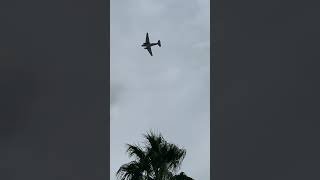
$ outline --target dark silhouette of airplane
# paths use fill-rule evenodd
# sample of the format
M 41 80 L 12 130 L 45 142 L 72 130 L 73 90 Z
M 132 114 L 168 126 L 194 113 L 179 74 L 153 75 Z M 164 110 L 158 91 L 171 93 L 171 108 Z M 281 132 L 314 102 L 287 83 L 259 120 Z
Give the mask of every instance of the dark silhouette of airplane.
M 150 43 L 149 38 L 148 32 L 146 35 L 146 39 L 145 43 L 142 44 L 142 48 L 143 46 L 145 50 L 146 48 L 152 57 L 153 56 L 151 48 L 152 46 L 157 45 L 160 47 L 161 47 L 161 42 L 159 39 L 157 43 Z

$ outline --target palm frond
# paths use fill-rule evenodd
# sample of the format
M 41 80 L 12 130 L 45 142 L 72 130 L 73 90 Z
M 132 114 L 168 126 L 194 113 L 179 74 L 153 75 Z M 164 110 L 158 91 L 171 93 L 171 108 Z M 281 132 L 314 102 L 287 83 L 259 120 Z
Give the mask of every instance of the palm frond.
M 168 146 L 168 150 L 166 154 L 166 159 L 169 163 L 169 164 L 168 168 L 174 170 L 174 171 L 178 169 L 181 165 L 181 164 L 184 159 L 186 154 L 186 150 L 185 149 L 181 149 L 177 147 L 177 146 L 173 144 L 169 144 Z
M 142 180 L 143 171 L 140 166 L 138 162 L 136 161 L 132 161 L 129 163 L 125 164 L 120 167 L 116 174 L 117 175 L 117 179 L 122 180 Z
M 133 157 L 133 156 L 139 159 L 140 160 L 145 158 L 145 153 L 143 149 L 137 145 L 133 145 L 127 144 L 127 152 L 129 156 L 129 157 Z
M 182 172 L 178 175 L 173 176 L 170 180 L 194 180 L 194 179 L 184 174 L 186 173 Z

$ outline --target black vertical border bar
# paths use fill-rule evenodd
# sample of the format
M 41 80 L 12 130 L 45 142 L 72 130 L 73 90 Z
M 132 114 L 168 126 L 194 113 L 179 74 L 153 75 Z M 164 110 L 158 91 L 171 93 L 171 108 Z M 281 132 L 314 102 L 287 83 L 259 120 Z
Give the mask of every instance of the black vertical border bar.
M 110 131 L 111 133 L 110 126 L 110 1 L 99 1 L 100 7 L 97 7 L 97 14 L 98 20 L 101 24 L 100 25 L 100 31 L 98 31 L 101 36 L 99 48 L 102 48 L 97 51 L 101 53 L 101 58 L 97 60 L 100 61 L 101 66 L 97 68 L 100 77 L 104 77 L 102 83 L 101 87 L 103 87 L 100 92 L 105 95 L 103 97 L 104 100 L 101 109 L 104 113 L 102 114 L 105 116 L 100 117 L 99 121 L 101 121 L 101 127 L 97 127 L 98 134 L 101 139 L 105 140 L 105 144 L 101 144 L 99 152 L 101 155 L 101 166 L 97 167 L 97 171 L 96 178 L 100 180 L 105 179 L 110 179 Z
M 110 131 L 111 133 L 110 118 L 110 75 L 111 77 L 110 72 L 110 37 L 110 1 L 103 1 L 105 2 L 106 12 L 105 10 L 106 14 L 103 16 L 106 16 L 107 22 L 105 23 L 106 27 L 106 40 L 107 46 L 106 50 L 107 62 L 106 73 L 107 79 L 106 77 L 107 93 L 107 99 L 106 103 L 107 105 L 106 109 L 107 113 L 107 126 L 106 128 L 108 133 L 107 134 L 107 143 L 106 141 L 107 147 L 107 161 L 106 159 L 107 167 L 107 178 L 110 178 L 110 140 L 111 136 Z
M 109 30 L 110 28 L 110 1 L 45 1 L 0 1 L 0 21 L 2 25 L 0 32 L 0 51 L 1 83 L 17 85 L 7 88 L 1 87 L 1 95 L 2 105 L 6 107 L 12 102 L 11 97 L 16 100 L 15 104 L 22 103 L 29 106 L 38 96 L 44 96 L 41 91 L 49 91 L 44 93 L 47 96 L 54 96 L 60 93 L 62 97 L 68 97 L 74 89 L 71 84 L 64 89 L 60 85 L 68 85 L 59 81 L 57 76 L 57 82 L 52 83 L 45 80 L 55 80 L 54 76 L 58 74 L 56 70 L 47 71 L 51 65 L 64 65 L 61 61 L 51 62 L 49 60 L 56 60 L 55 56 L 62 57 L 65 53 L 68 57 L 78 57 L 74 48 L 71 52 L 57 46 L 58 50 L 53 50 L 53 42 L 43 40 L 44 37 L 50 36 L 49 40 L 53 40 L 55 36 L 68 34 L 77 27 L 87 28 L 82 23 L 95 26 L 87 29 L 92 28 L 96 34 L 86 34 L 87 30 L 75 33 L 81 34 L 84 39 L 83 43 L 87 42 L 94 43 L 94 57 L 87 67 L 94 70 L 93 87 L 97 94 L 87 94 L 83 90 L 66 101 L 71 105 L 71 99 L 84 94 L 89 100 L 97 98 L 96 106 L 98 113 L 88 123 L 93 122 L 98 127 L 88 126 L 96 131 L 93 135 L 87 137 L 92 139 L 83 141 L 77 138 L 79 131 L 75 133 L 71 121 L 64 130 L 64 136 L 69 129 L 71 135 L 67 137 L 60 136 L 54 137 L 48 137 L 53 133 L 52 128 L 57 128 L 57 135 L 60 130 L 54 122 L 39 118 L 43 112 L 35 111 L 34 117 L 29 115 L 31 110 L 27 108 L 20 110 L 18 106 L 9 107 L 11 112 L 23 112 L 23 116 L 14 116 L 3 123 L 3 119 L 12 114 L 6 108 L 2 108 L 0 112 L 1 143 L 0 148 L 1 152 L 10 151 L 19 158 L 7 157 L 5 152 L 0 157 L 0 179 L 6 180 L 13 179 L 21 179 L 21 174 L 26 176 L 22 179 L 54 179 L 58 177 L 65 179 L 72 176 L 78 179 L 90 179 L 104 180 L 110 178 L 110 115 L 109 111 L 110 71 L 110 36 Z M 82 78 L 86 76 L 76 68 L 72 70 L 73 62 L 77 62 L 76 58 L 65 63 L 63 75 L 68 75 L 67 80 L 79 80 L 76 75 L 80 74 Z M 62 105 L 58 112 L 52 111 L 54 116 L 62 118 L 71 117 L 78 117 L 74 114 L 80 114 L 84 117 L 89 114 L 84 111 L 80 112 L 74 111 L 66 115 L 61 110 L 66 106 Z M 65 32 L 61 31 L 67 21 L 62 21 L 64 13 L 68 15 L 67 20 L 75 20 L 74 25 L 68 25 Z M 61 169 L 50 169 L 49 173 L 38 168 L 42 165 L 46 167 L 58 167 L 62 165 Z M 45 106 L 44 110 L 49 110 L 51 106 L 47 106 L 48 101 L 40 101 L 37 107 Z M 64 166 L 64 162 L 76 164 L 74 169 L 69 165 Z M 89 146 L 91 154 L 80 148 Z M 57 155 L 58 159 L 48 158 L 48 154 Z M 94 159 L 94 164 L 86 163 L 88 159 Z M 79 171 L 80 167 L 91 167 L 87 173 L 85 168 Z M 60 92 L 54 90 L 59 84 Z M 68 44 L 72 46 L 72 41 L 68 39 Z M 70 73 L 66 73 L 66 68 L 70 68 Z M 10 130 L 6 135 L 3 129 Z M 84 87 L 78 83 L 75 87 Z M 77 12 L 73 15 L 72 7 Z M 54 29 L 59 24 L 58 32 Z M 62 143 L 66 138 L 69 143 Z M 17 94 L 24 98 L 17 98 L 16 94 Z M 87 145 L 84 142 L 94 142 Z M 34 154 L 34 160 L 29 157 Z M 54 23 L 53 30 L 50 23 Z M 10 97 L 4 100 L 5 95 Z M 80 132 L 86 135 L 87 131 Z M 60 120 L 61 125 L 59 127 L 64 127 Z M 80 155 L 89 156 L 84 158 Z M 64 103 L 61 98 L 59 102 Z M 30 96 L 25 99 L 23 96 Z M 30 125 L 25 128 L 25 124 Z M 51 127 L 52 123 L 56 127 Z
M 217 180 L 223 180 L 223 114 L 224 110 L 223 105 L 223 66 L 223 43 L 224 37 L 223 4 L 223 0 L 215 0 L 210 2 L 210 67 L 210 104 L 210 113 L 211 111 L 210 120 L 210 163 L 211 168 L 210 175 L 210 179 Z

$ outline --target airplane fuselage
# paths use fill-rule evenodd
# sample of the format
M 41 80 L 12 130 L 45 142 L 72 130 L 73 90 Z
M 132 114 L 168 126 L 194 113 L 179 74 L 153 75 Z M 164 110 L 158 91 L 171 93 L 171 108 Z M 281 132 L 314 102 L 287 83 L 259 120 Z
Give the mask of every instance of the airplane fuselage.
M 155 45 L 158 45 L 158 43 L 144 43 L 140 46 L 145 47 L 145 49 L 149 47 L 151 47 Z

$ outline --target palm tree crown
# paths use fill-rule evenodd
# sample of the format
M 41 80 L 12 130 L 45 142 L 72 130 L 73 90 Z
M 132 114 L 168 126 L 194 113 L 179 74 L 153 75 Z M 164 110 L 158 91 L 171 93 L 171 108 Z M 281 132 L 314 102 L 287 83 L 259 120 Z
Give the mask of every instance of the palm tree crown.
M 137 145 L 133 145 L 127 144 L 127 152 L 129 156 L 134 158 L 135 160 L 121 166 L 117 172 L 117 176 L 119 180 L 178 180 L 188 177 L 182 173 L 176 175 L 177 170 L 179 169 L 184 158 L 186 154 L 186 150 L 178 147 L 174 144 L 169 143 L 165 140 L 161 134 L 156 134 L 151 131 L 143 136 L 146 140 L 143 147 Z

